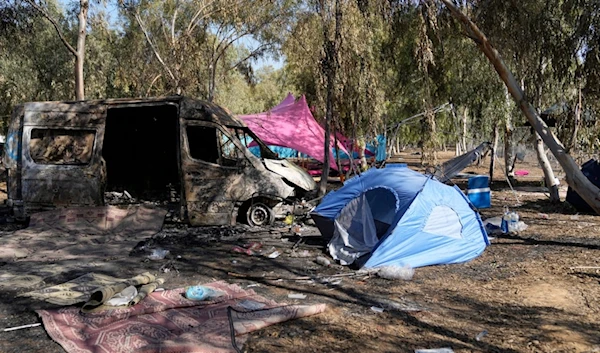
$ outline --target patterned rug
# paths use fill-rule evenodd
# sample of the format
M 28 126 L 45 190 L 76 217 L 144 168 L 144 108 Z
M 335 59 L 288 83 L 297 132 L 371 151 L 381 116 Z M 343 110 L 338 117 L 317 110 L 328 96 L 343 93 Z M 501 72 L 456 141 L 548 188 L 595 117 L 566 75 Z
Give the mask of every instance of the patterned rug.
M 56 260 L 79 259 L 84 260 L 91 257 L 104 259 L 127 254 L 138 242 L 151 236 L 159 231 L 162 227 L 166 211 L 161 209 L 155 209 L 142 206 L 130 206 L 126 208 L 120 208 L 112 206 L 103 207 L 85 207 L 61 209 L 33 214 L 28 228 L 16 232 L 11 235 L 0 238 L 0 261 L 22 261 L 51 262 Z
M 77 307 L 69 307 L 53 310 L 38 310 L 48 334 L 69 353 L 91 353 L 95 352 L 118 353 L 122 352 L 203 353 L 239 352 L 239 348 L 246 340 L 246 334 L 270 325 L 296 318 L 304 317 L 320 313 L 326 310 L 326 304 L 284 306 L 258 295 L 254 291 L 242 289 L 238 286 L 221 282 L 215 282 L 204 285 L 226 293 L 212 301 L 191 301 L 184 297 L 185 288 L 152 293 L 134 307 L 84 314 Z

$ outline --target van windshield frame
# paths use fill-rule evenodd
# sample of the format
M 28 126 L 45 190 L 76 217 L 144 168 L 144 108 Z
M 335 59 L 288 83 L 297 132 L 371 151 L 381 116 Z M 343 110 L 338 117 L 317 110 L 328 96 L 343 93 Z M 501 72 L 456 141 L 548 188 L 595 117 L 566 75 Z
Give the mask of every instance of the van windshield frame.
M 233 126 L 227 126 L 227 127 L 231 134 L 237 138 L 244 147 L 248 149 L 249 145 L 253 140 L 258 146 L 260 150 L 260 154 L 261 158 L 271 159 L 278 160 L 280 159 L 277 154 L 270 149 L 266 144 L 247 127 Z M 250 137 L 252 141 L 251 141 L 247 138 Z

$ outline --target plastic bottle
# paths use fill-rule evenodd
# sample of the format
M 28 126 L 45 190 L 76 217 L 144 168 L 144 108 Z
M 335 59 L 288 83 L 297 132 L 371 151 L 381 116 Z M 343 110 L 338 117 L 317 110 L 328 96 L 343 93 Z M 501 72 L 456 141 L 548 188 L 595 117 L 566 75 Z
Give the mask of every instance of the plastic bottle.
M 518 230 L 519 217 L 517 213 L 513 211 L 514 212 L 510 212 L 510 214 L 508 226 L 508 231 L 511 232 L 517 232 Z
M 504 210 L 504 212 L 501 223 L 501 231 L 504 233 L 509 233 L 508 224 L 510 218 L 509 211 L 507 207 L 505 207 Z
M 208 287 L 198 285 L 196 286 L 191 286 L 186 288 L 186 293 L 185 295 L 187 299 L 194 300 L 211 300 L 222 295 L 223 293 Z

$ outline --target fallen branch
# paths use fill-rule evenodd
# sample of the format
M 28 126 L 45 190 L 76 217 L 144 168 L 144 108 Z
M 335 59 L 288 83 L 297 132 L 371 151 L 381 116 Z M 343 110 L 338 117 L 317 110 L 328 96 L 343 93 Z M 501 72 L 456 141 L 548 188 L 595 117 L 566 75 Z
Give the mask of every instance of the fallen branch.
M 295 281 L 306 280 L 310 280 L 326 278 L 348 277 L 364 275 L 369 275 L 366 273 L 361 273 L 355 272 L 330 275 L 319 275 L 309 276 L 289 277 L 267 276 L 251 276 L 232 272 L 228 272 L 228 276 L 229 275 L 233 277 L 254 280 L 280 281 L 281 280 Z

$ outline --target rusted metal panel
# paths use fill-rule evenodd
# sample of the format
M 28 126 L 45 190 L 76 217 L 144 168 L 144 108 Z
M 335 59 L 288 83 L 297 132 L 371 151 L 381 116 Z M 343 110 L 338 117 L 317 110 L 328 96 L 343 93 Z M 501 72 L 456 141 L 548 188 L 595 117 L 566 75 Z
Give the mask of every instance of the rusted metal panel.
M 220 225 L 231 224 L 235 222 L 235 207 L 243 202 L 252 198 L 262 196 L 273 199 L 284 199 L 293 194 L 294 188 L 285 184 L 281 178 L 265 169 L 260 162 L 246 149 L 242 147 L 240 142 L 226 131 L 221 125 L 210 122 L 190 122 L 181 120 L 181 152 L 184 189 L 189 221 L 193 225 L 204 225 L 209 224 Z M 231 167 L 199 160 L 192 157 L 186 128 L 188 125 L 214 128 L 229 139 L 243 154 L 235 166 Z M 206 141 L 208 145 L 217 141 Z
M 239 119 L 231 114 L 225 109 L 211 102 L 200 101 L 188 98 L 183 98 L 180 103 L 180 116 L 184 117 L 188 120 L 196 120 L 211 121 L 224 126 L 241 127 L 246 127 L 246 125 Z
M 50 104 L 25 104 L 22 152 L 22 172 L 21 179 L 22 199 L 26 210 L 34 210 L 54 206 L 103 205 L 104 201 L 103 193 L 106 175 L 101 160 L 101 151 L 106 113 L 106 107 L 93 107 L 89 110 L 79 107 L 81 114 L 77 114 L 63 104 L 56 105 L 65 111 L 48 111 L 54 106 Z M 46 132 L 51 131 L 71 132 L 76 136 L 82 131 L 86 132 L 83 138 L 77 139 L 47 134 L 36 140 L 36 131 Z M 45 111 L 32 110 L 37 108 L 45 109 Z M 86 158 L 79 160 L 81 156 Z

